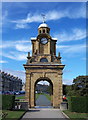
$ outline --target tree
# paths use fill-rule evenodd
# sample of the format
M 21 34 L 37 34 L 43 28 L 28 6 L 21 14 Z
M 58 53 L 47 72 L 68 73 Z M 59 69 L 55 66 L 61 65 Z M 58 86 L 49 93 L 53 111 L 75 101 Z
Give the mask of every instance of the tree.
M 52 92 L 52 86 L 50 84 L 47 89 L 47 91 L 51 96 Z
M 88 76 L 77 76 L 79 77 L 75 77 L 77 78 L 73 80 L 73 85 L 72 83 L 70 91 L 68 91 L 68 95 L 72 96 L 70 95 L 79 96 L 88 96 Z
M 63 95 L 68 95 L 68 94 L 71 89 L 71 85 L 63 85 Z

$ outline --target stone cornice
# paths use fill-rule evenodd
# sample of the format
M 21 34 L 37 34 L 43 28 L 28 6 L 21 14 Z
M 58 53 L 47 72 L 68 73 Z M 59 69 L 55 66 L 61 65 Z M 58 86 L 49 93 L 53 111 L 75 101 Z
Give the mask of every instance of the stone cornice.
M 40 64 L 29 64 L 31 65 L 24 64 L 24 68 L 28 68 L 33 69 L 31 68 L 36 69 L 42 69 L 40 68 L 44 69 L 48 69 L 46 68 L 50 69 L 48 68 L 53 69 L 62 69 L 66 66 L 61 64 L 54 65 L 53 63 L 52 65 L 46 64 L 41 65 L 43 64 L 39 65 Z

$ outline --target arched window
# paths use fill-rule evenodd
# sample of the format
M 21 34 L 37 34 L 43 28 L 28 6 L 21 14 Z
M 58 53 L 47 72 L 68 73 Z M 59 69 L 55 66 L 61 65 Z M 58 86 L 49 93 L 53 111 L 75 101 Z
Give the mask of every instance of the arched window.
M 49 30 L 47 30 L 48 35 L 49 34 Z
M 45 33 L 45 29 L 43 29 L 43 33 Z
M 42 58 L 41 57 L 40 62 L 47 62 L 49 61 L 45 58 Z
M 41 35 L 41 30 L 39 32 Z

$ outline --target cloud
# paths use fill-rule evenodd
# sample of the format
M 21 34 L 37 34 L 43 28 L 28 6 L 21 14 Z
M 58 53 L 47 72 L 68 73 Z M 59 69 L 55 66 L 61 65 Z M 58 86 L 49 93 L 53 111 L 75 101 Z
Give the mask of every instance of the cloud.
M 54 34 L 54 38 L 55 37 L 59 38 L 58 42 L 65 42 L 70 41 L 81 40 L 86 38 L 86 29 L 80 29 L 76 28 L 74 29 L 69 32 L 64 31 L 64 32 L 56 34 Z
M 5 19 L 6 21 L 6 19 L 8 15 L 8 11 L 7 10 L 5 11 L 4 12 L 2 16 L 2 23 Z
M 79 53 L 86 52 L 86 45 L 84 44 L 79 44 L 77 45 L 72 45 L 66 49 L 65 49 L 64 53 Z
M 66 13 L 68 14 L 66 14 L 68 18 L 74 19 L 81 18 L 86 18 L 86 3 L 82 3 L 81 6 L 75 6 L 77 7 L 73 6 L 76 8 L 70 7 L 69 7 Z
M 68 80 L 70 79 L 63 79 L 63 84 L 67 85 L 71 85 L 73 82 L 73 80 L 72 79 Z
M 49 85 L 50 83 L 46 81 L 42 81 L 42 80 L 37 83 L 38 84 L 45 85 Z
M 26 60 L 27 55 L 27 51 L 28 53 L 30 51 L 31 53 L 32 48 L 30 42 L 30 41 L 25 40 L 21 40 L 19 41 L 3 41 L 3 44 L 0 45 L 1 51 L 0 50 L 0 55 L 11 59 L 21 61 Z
M 0 16 L 0 33 L 2 33 L 2 26 L 3 24 L 6 25 L 8 13 L 8 11 L 4 11 L 3 16 L 2 14 L 2 10 L 0 13 L 1 13 Z M 1 8 L 1 7 L 0 6 L 0 8 Z
M 82 4 L 79 8 L 77 6 L 74 10 L 73 7 L 68 7 L 70 8 L 60 11 L 62 10 L 56 10 L 58 11 L 54 10 L 51 11 L 45 12 L 46 18 L 47 21 L 54 20 L 56 20 L 67 17 L 67 18 L 74 19 L 82 18 L 86 18 L 86 5 Z M 26 18 L 21 19 L 17 20 L 11 20 L 11 22 L 16 24 L 16 28 L 15 26 L 16 29 L 23 28 L 27 28 L 28 27 L 28 23 L 37 22 L 41 22 L 42 21 L 42 17 L 40 12 L 31 13 L 31 12 L 27 14 Z
M 29 42 L 30 44 L 30 41 L 24 40 L 11 41 L 5 41 L 3 40 L 1 44 L 0 42 L 0 48 L 6 48 L 13 47 L 17 47 L 15 46 L 19 44 L 19 46 L 22 44 L 27 44 L 27 46 Z
M 3 53 L 2 56 L 15 60 L 20 61 L 26 60 L 27 56 L 27 53 L 17 52 L 10 52 L 8 53 Z
M 3 14 L 0 18 L 0 26 L 1 28 L 2 24 L 5 24 L 7 20 L 8 13 L 7 9 L 6 12 L 5 10 Z
M 9 63 L 6 61 L 0 60 L 0 63 Z
M 83 54 L 81 53 L 86 53 L 86 44 L 77 44 L 75 45 L 57 45 L 57 49 L 59 49 L 59 51 L 63 53 L 63 54 L 67 56 L 72 55 L 72 56 L 75 55 L 80 55 L 80 53 Z
M 30 45 L 29 47 L 29 45 L 17 44 L 16 47 L 17 50 L 20 51 L 28 52 L 32 50 L 32 46 Z
M 30 27 L 26 24 L 21 23 L 17 23 L 15 27 L 15 29 L 21 29 L 28 28 Z

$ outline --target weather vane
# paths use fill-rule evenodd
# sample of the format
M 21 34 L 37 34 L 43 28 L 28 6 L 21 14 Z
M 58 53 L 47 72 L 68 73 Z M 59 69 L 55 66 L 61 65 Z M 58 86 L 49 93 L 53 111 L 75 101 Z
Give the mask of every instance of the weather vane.
M 43 18 L 43 23 L 45 23 L 45 14 L 41 14 Z

